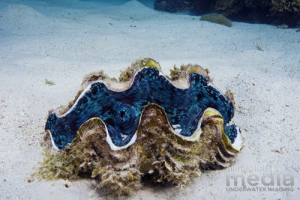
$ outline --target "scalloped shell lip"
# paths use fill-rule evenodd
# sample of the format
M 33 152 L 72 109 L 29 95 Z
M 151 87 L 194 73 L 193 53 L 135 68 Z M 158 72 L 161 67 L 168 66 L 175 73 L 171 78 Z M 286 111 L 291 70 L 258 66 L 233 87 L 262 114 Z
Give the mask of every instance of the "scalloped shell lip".
M 173 127 L 170 123 L 163 108 L 157 104 L 151 103 L 144 107 L 141 115 L 139 121 L 139 125 L 145 109 L 149 106 L 154 105 L 162 109 L 165 116 L 166 116 L 167 122 L 170 127 L 172 127 L 172 132 L 176 135 L 187 141 L 194 141 L 199 140 L 200 137 L 202 132 L 201 127 L 203 116 L 208 112 L 212 110 L 216 111 L 215 109 L 211 108 L 207 108 L 204 112 L 201 118 L 198 123 L 198 126 L 196 130 L 193 135 L 189 136 L 183 136 L 176 132 Z M 107 126 L 106 125 L 100 118 L 96 117 L 94 117 L 100 119 L 103 124 L 104 124 L 106 136 L 106 140 L 112 150 L 115 151 L 125 149 L 134 144 L 137 138 L 138 129 L 135 133 L 129 143 L 123 146 L 116 146 L 113 142 L 108 132 Z M 240 151 L 240 150 L 242 146 L 242 139 L 239 127 L 237 127 L 237 135 L 238 135 L 234 143 L 231 144 L 232 146 L 235 150 Z M 51 132 L 49 130 L 49 132 L 51 136 L 51 141 L 54 148 L 58 150 L 59 149 L 55 144 L 54 140 L 53 140 Z M 82 124 L 79 129 L 84 125 Z M 90 120 L 94 119 L 95 118 L 91 118 Z
M 182 139 L 190 141 L 194 141 L 200 138 L 201 132 L 201 126 L 203 115 L 200 119 L 197 124 L 197 127 L 193 134 L 189 136 L 186 136 L 180 135 L 181 130 L 176 130 L 176 125 L 171 125 L 168 118 L 167 116 L 169 126 L 172 128 L 174 134 L 181 137 Z M 119 150 L 124 149 L 130 146 L 135 142 L 137 138 L 137 134 L 138 130 L 135 132 L 131 139 L 126 145 L 122 146 L 118 146 L 114 144 L 111 138 L 106 125 L 104 122 L 106 135 L 106 140 L 110 146 L 112 150 Z M 91 89 L 92 84 L 99 82 L 99 83 L 103 83 L 106 87 L 110 89 L 104 80 L 98 80 L 89 84 L 81 93 L 78 97 L 75 102 L 69 110 L 63 114 L 59 116 L 57 115 L 57 111 L 52 112 L 59 118 L 64 117 L 70 113 L 76 106 L 77 105 L 79 100 L 85 95 L 85 93 Z M 130 81 L 130 85 L 122 91 L 125 91 L 131 87 L 135 79 L 135 78 L 140 71 L 149 68 L 147 65 L 136 72 L 134 76 Z M 49 131 L 50 133 L 53 146 L 57 148 L 54 141 L 50 129 Z M 212 84 L 208 81 L 208 85 L 212 87 L 218 91 L 219 92 Z M 176 86 L 170 82 L 171 83 L 173 87 L 180 89 L 187 89 L 185 88 L 181 88 Z M 144 108 L 140 116 L 138 125 L 139 124 L 145 108 Z M 159 76 L 163 76 L 165 77 L 161 71 L 159 69 Z M 237 146 L 238 149 L 234 148 L 237 150 L 241 148 Z M 157 104 L 154 105 L 161 107 Z M 152 103 L 147 105 L 147 106 L 152 104 L 154 103 Z M 191 85 L 188 82 L 189 86 L 187 88 Z M 119 91 L 114 91 L 117 92 L 121 92 Z M 166 115 L 165 110 L 164 113 Z
M 201 129 L 202 116 L 200 119 L 198 123 L 198 126 L 193 135 L 189 136 L 183 136 L 176 132 L 170 123 L 163 108 L 157 104 L 153 103 L 150 103 L 144 108 L 139 119 L 139 125 L 143 116 L 144 110 L 145 112 L 146 107 L 153 105 L 154 105 L 162 109 L 165 116 L 167 120 L 169 127 L 171 127 L 173 133 L 178 136 L 185 140 L 190 141 L 194 141 L 199 140 L 200 137 L 202 132 Z M 105 123 L 104 123 L 106 134 L 106 140 L 108 143 L 112 151 L 113 149 L 114 151 L 124 149 L 130 146 L 136 142 L 138 130 L 135 132 L 132 138 L 129 143 L 124 146 L 117 146 L 113 143 L 109 134 Z M 103 122 L 102 119 L 101 121 Z

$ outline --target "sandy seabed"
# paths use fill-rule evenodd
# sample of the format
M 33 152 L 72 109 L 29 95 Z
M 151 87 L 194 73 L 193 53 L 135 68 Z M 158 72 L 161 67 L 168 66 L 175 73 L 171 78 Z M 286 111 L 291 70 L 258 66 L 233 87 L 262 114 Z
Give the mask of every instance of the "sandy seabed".
M 107 198 L 94 191 L 94 183 L 87 180 L 70 182 L 65 180 L 49 181 L 41 180 L 28 183 L 31 174 L 42 158 L 42 149 L 39 143 L 44 127 L 48 110 L 64 105 L 74 98 L 80 87 L 83 77 L 90 72 L 102 70 L 111 77 L 118 77 L 121 71 L 137 59 L 151 57 L 160 63 L 165 74 L 169 74 L 169 69 L 182 64 L 196 63 L 209 70 L 215 86 L 222 91 L 229 89 L 235 93 L 236 111 L 233 122 L 241 127 L 244 143 L 244 147 L 236 160 L 236 164 L 225 170 L 205 172 L 184 189 L 173 187 L 144 187 L 135 193 L 128 199 L 225 199 L 298 199 L 300 195 L 300 139 L 299 135 L 300 87 L 300 33 L 293 29 L 281 29 L 271 25 L 234 22 L 232 28 L 199 20 L 198 16 L 158 12 L 151 9 L 152 4 L 148 2 L 128 1 L 114 1 L 113 5 L 106 1 L 41 1 L 1 0 L 0 5 L 0 199 L 96 199 Z M 232 177 L 242 176 L 245 180 L 245 187 L 241 187 L 240 182 L 235 188 Z M 55 85 L 46 84 L 45 80 L 52 81 Z

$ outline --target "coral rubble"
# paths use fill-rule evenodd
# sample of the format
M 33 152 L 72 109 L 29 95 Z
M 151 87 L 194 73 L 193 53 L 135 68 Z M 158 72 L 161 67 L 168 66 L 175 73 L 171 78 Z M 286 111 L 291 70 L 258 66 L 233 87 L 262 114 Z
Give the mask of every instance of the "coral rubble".
M 286 24 L 291 27 L 295 27 L 300 25 L 300 0 L 211 0 L 156 0 L 154 3 L 154 9 L 170 12 L 180 12 L 188 10 L 193 13 L 200 15 L 216 12 L 230 18 L 231 19 L 240 21 L 253 22 L 267 23 L 279 25 L 282 24 Z
M 154 3 L 154 8 L 157 10 L 165 11 L 173 13 L 176 12 L 183 12 L 188 10 L 192 8 L 193 6 L 193 1 L 189 0 L 156 0 Z

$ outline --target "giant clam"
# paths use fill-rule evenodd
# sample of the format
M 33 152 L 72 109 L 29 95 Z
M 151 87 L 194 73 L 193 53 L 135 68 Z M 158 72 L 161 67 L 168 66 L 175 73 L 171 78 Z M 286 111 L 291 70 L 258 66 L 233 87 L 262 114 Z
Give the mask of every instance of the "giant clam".
M 46 179 L 59 178 L 74 179 L 84 173 L 98 180 L 100 187 L 115 195 L 128 195 L 132 189 L 140 188 L 142 177 L 148 177 L 156 183 L 171 183 L 175 185 L 185 185 L 193 177 L 201 175 L 201 170 L 226 168 L 231 165 L 236 154 L 240 151 L 242 144 L 241 134 L 238 127 L 233 124 L 229 124 L 234 114 L 234 102 L 232 93 L 228 91 L 224 95 L 211 84 L 208 72 L 198 65 L 189 65 L 183 66 L 179 69 L 172 70 L 171 77 L 163 76 L 159 63 L 149 58 L 134 62 L 126 71 L 121 73 L 119 82 L 109 78 L 101 73 L 95 73 L 85 77 L 83 88 L 72 102 L 64 109 L 50 112 L 47 120 L 45 129 L 50 133 L 52 144 L 59 151 L 46 151 L 46 157 L 39 169 L 39 174 Z

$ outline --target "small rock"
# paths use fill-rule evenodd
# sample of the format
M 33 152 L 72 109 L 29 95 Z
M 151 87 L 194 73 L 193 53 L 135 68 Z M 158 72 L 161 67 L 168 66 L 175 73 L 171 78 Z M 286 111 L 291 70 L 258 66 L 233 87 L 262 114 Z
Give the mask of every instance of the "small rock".
M 278 28 L 283 29 L 288 29 L 289 28 L 288 25 L 284 24 L 277 26 Z
M 232 27 L 232 23 L 231 20 L 230 20 L 224 16 L 220 14 L 212 13 L 213 14 L 208 14 L 204 15 L 199 19 L 205 21 L 209 21 L 211 22 L 220 24 L 230 27 Z

